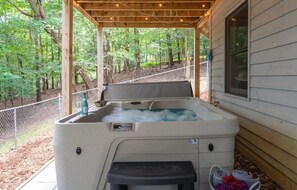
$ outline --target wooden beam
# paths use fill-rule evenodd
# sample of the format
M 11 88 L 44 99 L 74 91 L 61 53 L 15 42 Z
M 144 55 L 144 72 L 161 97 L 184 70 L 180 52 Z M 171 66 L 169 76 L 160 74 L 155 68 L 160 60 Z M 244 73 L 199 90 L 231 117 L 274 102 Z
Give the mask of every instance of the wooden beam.
M 173 1 L 173 0 L 158 0 L 159 1 L 153 0 L 78 0 L 75 2 L 80 3 L 142 3 L 157 3 L 155 2 L 162 3 L 169 3 L 173 2 Z M 174 2 L 181 3 L 211 3 L 216 1 L 214 0 L 175 0 L 174 1 Z
M 173 23 L 152 23 L 148 22 L 142 23 L 134 23 L 122 22 L 120 23 L 114 22 L 112 23 L 99 23 L 100 26 L 108 28 L 195 28 L 197 24 L 195 23 L 190 24 L 190 23 L 177 22 Z
M 213 39 L 212 30 L 212 16 L 211 11 L 209 11 L 210 15 L 209 16 L 208 27 L 209 31 L 208 29 L 209 34 L 208 37 L 209 35 L 208 41 L 209 39 L 209 52 L 207 52 L 211 55 L 208 56 L 209 61 L 208 59 L 208 95 L 209 99 L 208 97 L 210 103 L 212 103 L 212 46 L 213 48 L 212 43 L 212 37 Z
M 195 97 L 200 97 L 200 29 L 196 27 L 195 29 L 194 40 L 194 69 L 195 67 L 194 76 L 194 93 Z
M 89 11 L 90 15 L 93 17 L 113 17 L 117 16 L 126 17 L 146 17 L 150 16 L 159 17 L 197 17 L 202 16 L 204 15 L 204 11 L 188 11 L 180 10 L 182 11 L 176 10 L 171 11 L 167 10 L 162 10 L 160 11 L 143 11 L 139 12 L 135 11 Z
M 103 75 L 104 71 L 103 52 L 103 28 L 101 27 L 97 27 L 97 78 L 98 94 L 98 98 L 100 101 L 102 89 L 103 87 L 104 79 Z
M 111 18 L 105 17 L 99 17 L 95 20 L 97 20 L 97 22 L 118 22 L 116 23 L 123 22 L 131 22 L 138 23 L 142 22 L 159 23 L 179 22 L 190 23 L 196 23 L 198 22 L 200 18 L 198 17 L 189 17 L 185 18 L 171 17 L 138 17 L 140 18 L 136 17 L 109 17 Z
M 72 56 L 73 32 L 73 1 L 71 0 L 63 0 L 62 25 L 62 116 L 66 116 L 72 113 L 72 76 L 73 60 Z
M 207 16 L 203 16 L 203 18 L 198 22 L 198 26 L 197 26 L 200 30 L 200 31 L 205 37 L 209 38 L 209 15 Z
M 117 11 L 144 11 L 151 10 L 149 11 L 162 10 L 195 10 L 200 11 L 198 10 L 207 11 L 210 7 L 210 3 L 170 3 L 162 4 L 161 8 L 158 3 L 125 3 L 121 4 L 115 3 L 86 3 L 84 4 L 80 4 L 81 7 L 87 11 L 97 11 L 101 10 L 102 11 L 112 11 L 110 10 Z
M 94 18 L 86 11 L 77 3 L 74 1 L 73 4 L 74 7 L 91 22 L 96 26 L 98 26 L 98 24 Z

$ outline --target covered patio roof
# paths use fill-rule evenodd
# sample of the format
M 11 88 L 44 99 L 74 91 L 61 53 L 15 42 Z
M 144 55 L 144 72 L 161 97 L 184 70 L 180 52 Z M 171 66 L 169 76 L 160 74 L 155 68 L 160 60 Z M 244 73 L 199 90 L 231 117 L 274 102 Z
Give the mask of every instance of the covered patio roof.
M 93 23 L 97 26 L 108 27 L 134 27 L 141 28 L 145 27 L 154 28 L 195 28 L 216 0 L 75 0 L 73 3 L 74 7 Z
M 195 28 L 194 63 L 195 67 L 194 76 L 194 95 L 199 98 L 200 90 L 200 33 L 208 37 L 208 20 L 209 10 L 217 0 L 63 0 L 63 16 L 62 49 L 62 111 L 64 116 L 68 115 L 72 113 L 72 76 L 73 60 L 72 55 L 73 33 L 73 9 L 74 7 L 93 23 L 97 28 L 97 80 L 99 92 L 98 97 L 100 97 L 100 92 L 103 82 L 103 28 L 117 28 L 121 27 L 130 28 Z

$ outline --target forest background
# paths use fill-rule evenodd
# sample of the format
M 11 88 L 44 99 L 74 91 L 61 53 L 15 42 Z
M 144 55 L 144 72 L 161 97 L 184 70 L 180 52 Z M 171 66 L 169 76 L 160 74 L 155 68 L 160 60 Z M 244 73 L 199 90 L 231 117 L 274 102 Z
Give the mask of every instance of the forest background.
M 0 101 L 4 102 L 5 106 L 9 100 L 13 106 L 14 99 L 18 98 L 23 105 L 23 98 L 34 97 L 36 102 L 41 101 L 41 94 L 46 92 L 51 89 L 59 89 L 61 85 L 61 41 L 62 19 L 62 0 L 0 0 Z M 138 77 L 140 69 L 151 68 L 172 67 L 176 64 L 181 64 L 184 66 L 189 66 L 194 54 L 194 29 L 140 28 L 104 28 L 104 79 L 106 83 L 113 83 L 114 74 L 123 72 L 129 73 L 132 79 Z M 85 82 L 81 76 L 86 76 L 91 80 L 96 79 L 97 56 L 97 30 L 95 26 L 81 15 L 76 9 L 74 12 L 73 66 L 73 85 Z M 208 45 L 207 39 L 201 35 L 200 40 L 201 58 L 205 58 Z

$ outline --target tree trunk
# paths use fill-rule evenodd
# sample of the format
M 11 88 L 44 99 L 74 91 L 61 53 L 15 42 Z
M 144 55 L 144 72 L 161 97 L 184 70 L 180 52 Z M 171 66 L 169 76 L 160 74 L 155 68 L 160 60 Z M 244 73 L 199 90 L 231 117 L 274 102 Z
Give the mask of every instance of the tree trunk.
M 46 86 L 45 90 L 49 90 L 49 85 L 48 74 L 46 72 L 45 77 L 45 86 Z
M 59 84 L 61 84 L 62 78 L 62 73 L 61 73 L 57 81 L 56 82 L 56 88 L 60 88 L 58 87 L 62 85 Z M 62 53 L 60 48 L 58 48 L 58 58 L 57 58 L 59 61 L 59 63 L 62 63 L 62 54 L 60 53 Z M 59 29 L 58 31 L 59 37 L 61 35 L 61 31 Z
M 125 30 L 125 49 L 127 54 L 129 54 L 129 30 L 127 27 Z M 130 63 L 129 58 L 126 58 L 124 62 L 124 66 L 123 71 L 128 72 L 130 71 Z
M 177 51 L 178 60 L 178 64 L 181 64 L 181 51 L 180 44 L 180 40 L 177 29 L 176 31 L 176 34 L 177 38 L 176 39 L 177 43 L 177 47 L 178 53 Z
M 134 28 L 134 34 L 135 38 L 134 41 L 136 49 L 135 48 L 135 53 L 136 69 L 136 76 L 139 76 L 140 70 L 140 49 L 139 44 L 140 46 L 139 39 L 139 30 L 136 28 Z
M 45 75 L 45 86 L 46 86 L 45 90 L 49 90 L 49 77 L 48 79 L 49 76 L 47 72 Z M 47 64 L 48 58 L 48 44 L 46 44 L 45 48 L 46 46 L 45 50 L 46 54 L 45 52 L 45 59 L 44 64 L 47 65 L 48 63 Z
M 185 76 L 187 79 L 190 78 L 190 56 L 188 46 L 188 39 L 189 31 L 187 30 L 185 30 L 185 44 L 184 42 L 185 46 L 185 67 L 186 65 L 185 72 Z
M 117 66 L 118 70 L 117 73 L 120 73 L 121 71 L 121 63 L 119 59 L 118 62 Z
M 78 75 L 79 77 L 78 71 L 76 65 L 74 68 L 74 85 L 78 84 L 79 83 L 78 80 Z
M 40 65 L 39 60 L 40 62 L 39 53 L 39 48 L 38 37 L 36 33 L 34 35 L 33 33 L 34 46 L 35 62 L 36 76 L 37 74 L 36 79 L 36 102 L 42 101 L 41 100 L 41 88 L 39 72 L 40 68 Z
M 54 89 L 55 89 L 55 83 L 54 76 L 52 76 L 51 79 L 52 79 L 51 82 L 51 88 Z
M 171 37 L 169 31 L 169 29 L 167 29 L 166 34 L 167 41 L 168 55 L 168 65 L 170 68 L 173 67 L 174 63 L 173 60 L 173 56 L 171 42 Z
M 159 41 L 158 39 L 159 43 L 159 60 L 160 70 L 162 67 L 162 48 L 161 33 L 159 29 Z
M 23 59 L 21 55 L 19 53 L 17 56 L 19 64 L 19 74 L 21 77 L 24 82 L 24 74 L 22 70 L 23 70 Z M 23 95 L 23 91 L 22 89 L 21 91 L 21 105 L 23 105 L 23 99 L 24 93 Z M 23 89 L 23 87 L 21 88 Z
M 75 68 L 76 71 L 77 69 L 77 73 L 81 76 L 85 83 L 87 87 L 87 89 L 93 89 L 94 87 L 91 81 L 91 80 L 83 69 L 78 65 L 76 65 Z
M 54 62 L 54 57 L 55 59 L 54 55 L 54 51 L 52 43 L 51 46 L 51 60 L 53 64 Z M 53 74 L 52 72 L 52 76 L 51 87 L 53 89 L 55 89 L 55 83 Z
M 40 54 L 41 54 L 40 65 L 41 70 L 44 70 L 44 48 L 41 35 L 39 36 Z M 46 91 L 46 83 L 45 79 L 46 80 L 44 75 L 43 74 L 41 78 L 42 82 L 42 91 L 44 95 Z
M 78 80 L 79 73 L 78 72 L 80 67 L 75 66 L 73 70 L 73 77 L 74 75 L 73 80 L 73 82 L 75 85 L 79 83 Z M 79 50 L 77 45 L 75 45 L 73 49 L 73 61 L 76 61 L 77 59 L 77 55 L 79 54 Z
M 105 32 L 106 40 L 106 54 L 107 52 L 106 61 L 108 66 L 106 74 L 107 75 L 107 79 L 106 77 L 108 83 L 113 83 L 113 62 L 111 54 L 110 55 L 111 48 L 109 38 L 110 40 L 110 34 L 107 32 Z
M 115 64 L 113 69 L 114 73 L 117 73 L 118 71 L 118 66 L 117 68 L 118 64 L 117 62 L 116 65 Z

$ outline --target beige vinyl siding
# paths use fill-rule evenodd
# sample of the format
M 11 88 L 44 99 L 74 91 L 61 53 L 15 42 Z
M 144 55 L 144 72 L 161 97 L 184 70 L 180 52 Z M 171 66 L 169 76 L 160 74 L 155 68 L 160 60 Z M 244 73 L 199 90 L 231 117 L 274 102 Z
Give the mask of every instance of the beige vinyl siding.
M 297 122 L 293 115 L 297 115 L 297 110 L 292 101 L 296 102 L 294 98 L 297 91 L 297 11 L 297 0 L 281 0 L 259 1 L 251 0 L 249 5 L 253 5 L 250 9 L 251 16 L 250 21 L 250 41 L 250 70 L 249 74 L 250 78 L 249 83 L 250 90 L 249 99 L 243 100 L 232 95 L 230 99 L 237 99 L 240 103 L 237 104 L 240 106 L 245 106 L 250 109 L 274 118 L 281 119 L 297 125 Z M 235 7 L 240 5 L 243 1 L 232 0 L 221 2 L 212 10 L 212 47 L 213 51 L 212 74 L 212 82 L 213 98 L 224 102 L 229 95 L 224 93 L 224 79 L 225 55 L 224 32 L 225 18 Z M 297 140 L 297 135 L 286 134 L 282 126 L 278 131 Z M 269 32 L 263 32 L 263 29 L 269 29 Z M 267 92 L 274 93 L 272 96 Z M 265 122 L 260 124 L 266 125 Z M 296 17 L 291 16 L 296 14 Z
M 296 91 L 297 87 L 297 76 L 290 76 L 292 75 L 286 76 L 269 76 L 263 75 L 265 76 L 252 76 L 251 79 L 250 85 L 251 87 L 264 88 L 268 88 L 276 90 L 295 91 Z M 287 98 L 285 97 L 279 97 L 280 99 L 283 98 Z
M 249 98 L 244 98 L 224 93 L 225 73 L 225 17 L 245 1 L 231 0 L 226 1 L 219 1 L 215 7 L 211 10 L 211 33 L 212 37 L 211 45 L 213 54 L 211 83 L 212 95 L 213 101 L 220 101 L 219 106 L 229 111 L 237 114 L 240 118 L 241 131 L 237 137 L 237 148 L 255 159 L 257 163 L 279 183 L 285 189 L 297 189 L 297 170 L 296 166 L 297 160 L 297 0 L 249 0 L 250 18 L 249 80 Z
M 296 10 L 292 10 L 291 12 L 285 13 L 281 16 L 274 20 L 269 21 L 267 22 L 263 22 L 263 24 L 259 27 L 255 29 L 252 28 L 253 31 L 252 32 L 251 41 L 254 41 L 261 38 L 274 34 L 281 31 L 289 29 L 292 27 L 296 26 L 296 22 L 297 14 Z M 291 0 L 283 0 L 282 4 L 283 3 L 289 1 L 293 1 Z M 253 20 L 258 18 L 254 16 Z
M 289 60 L 281 61 L 281 64 L 280 61 L 268 63 L 258 64 L 251 65 L 251 72 L 252 76 L 296 76 L 296 60 L 292 59 L 294 60 Z
M 254 53 L 262 51 L 273 48 L 280 47 L 292 44 L 297 42 L 297 26 L 293 26 L 295 27 L 290 28 L 290 30 L 286 30 L 278 32 L 269 36 L 265 37 L 260 40 L 255 40 L 257 41 L 252 42 L 251 47 L 252 52 L 250 53 Z
M 296 109 L 297 107 L 297 103 L 296 99 L 297 95 L 297 92 L 293 91 L 283 91 L 271 89 L 257 88 L 252 88 L 250 98 L 253 99 L 262 101 L 274 104 L 276 103 L 282 106 L 294 108 Z M 280 97 L 284 97 L 285 98 L 280 98 Z

